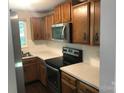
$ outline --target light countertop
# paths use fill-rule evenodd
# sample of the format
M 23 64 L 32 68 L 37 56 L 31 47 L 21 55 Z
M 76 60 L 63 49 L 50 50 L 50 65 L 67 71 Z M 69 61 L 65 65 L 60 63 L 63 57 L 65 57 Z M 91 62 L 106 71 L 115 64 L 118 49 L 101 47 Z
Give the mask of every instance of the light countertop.
M 90 65 L 82 62 L 80 63 L 79 63 L 67 66 L 59 68 L 61 69 L 61 70 L 70 75 L 76 78 L 81 81 L 90 85 L 97 89 L 99 89 L 99 67 L 94 67 L 96 66 Z
M 22 59 L 24 59 L 33 58 L 37 56 L 28 56 L 26 57 L 22 57 Z
M 30 52 L 31 55 L 37 57 L 42 58 L 40 59 L 44 60 L 57 57 L 64 55 L 62 53 L 62 51 L 58 51 L 57 49 L 51 48 L 45 45 L 43 45 L 39 47 L 34 47 L 30 48 L 30 47 L 26 49 L 22 49 L 22 50 L 25 54 L 26 52 Z
M 43 51 L 39 52 L 31 52 L 31 54 L 40 58 L 44 60 L 57 57 L 62 56 L 62 54 L 57 53 L 50 51 Z

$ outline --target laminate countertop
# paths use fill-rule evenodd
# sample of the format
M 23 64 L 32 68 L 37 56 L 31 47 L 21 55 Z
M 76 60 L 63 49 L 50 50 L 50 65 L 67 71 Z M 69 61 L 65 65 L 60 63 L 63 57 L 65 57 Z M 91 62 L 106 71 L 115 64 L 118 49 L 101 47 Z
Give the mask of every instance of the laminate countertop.
M 39 52 L 30 52 L 31 54 L 40 58 L 43 60 L 44 60 L 57 57 L 62 56 L 62 52 L 61 54 L 53 52 L 54 51 L 43 51 Z
M 62 70 L 62 71 L 70 75 L 83 82 L 87 84 L 92 86 L 93 87 L 97 89 L 99 89 L 99 67 L 94 67 L 96 66 L 90 65 L 82 62 L 80 63 L 79 63 L 67 66 L 59 68 Z

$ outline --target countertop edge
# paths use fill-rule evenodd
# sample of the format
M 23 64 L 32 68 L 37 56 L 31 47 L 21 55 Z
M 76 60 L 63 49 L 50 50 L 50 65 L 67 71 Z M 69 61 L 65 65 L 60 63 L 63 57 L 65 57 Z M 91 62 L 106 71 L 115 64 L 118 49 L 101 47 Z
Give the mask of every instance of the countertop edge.
M 64 70 L 63 68 L 60 68 L 60 70 L 68 74 L 82 82 L 83 82 L 99 90 L 99 87 L 85 80 L 83 80 L 78 77 L 72 73 L 69 72 Z

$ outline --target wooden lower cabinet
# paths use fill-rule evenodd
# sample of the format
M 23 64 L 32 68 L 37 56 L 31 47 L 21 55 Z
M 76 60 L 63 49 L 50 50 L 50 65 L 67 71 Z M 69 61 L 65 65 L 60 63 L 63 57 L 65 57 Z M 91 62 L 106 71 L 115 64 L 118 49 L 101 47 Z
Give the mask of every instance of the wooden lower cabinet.
M 23 65 L 24 75 L 25 83 L 27 83 L 33 81 L 38 80 L 38 67 L 37 69 L 38 66 L 36 58 L 32 58 L 30 59 L 31 58 L 23 60 Z
M 29 82 L 37 80 L 38 75 L 37 74 L 37 64 L 26 64 L 28 65 L 24 65 L 24 74 L 25 82 Z
M 99 90 L 92 87 L 86 84 L 71 76 L 63 72 L 62 71 L 61 77 L 61 81 L 62 85 L 61 83 L 62 89 L 62 93 L 99 93 Z
M 38 80 L 42 82 L 41 83 L 45 86 L 47 85 L 46 70 L 46 67 L 44 63 L 42 62 L 44 61 L 39 58 L 35 57 L 33 58 L 29 58 L 21 60 L 23 61 L 23 65 L 24 75 L 25 83 L 26 83 Z
M 71 77 L 65 73 L 63 72 L 62 71 L 62 76 L 61 80 L 62 84 L 62 93 L 76 93 L 77 88 L 76 87 L 76 79 L 72 77 Z
M 45 86 L 47 86 L 47 82 L 46 73 L 46 68 L 43 64 L 39 64 L 39 79 L 41 83 Z
M 71 85 L 67 80 L 66 82 L 63 78 L 62 80 L 62 93 L 76 93 L 76 86 Z
M 84 83 L 79 81 L 77 86 L 78 88 L 78 93 L 98 93 L 100 92 L 96 89 Z

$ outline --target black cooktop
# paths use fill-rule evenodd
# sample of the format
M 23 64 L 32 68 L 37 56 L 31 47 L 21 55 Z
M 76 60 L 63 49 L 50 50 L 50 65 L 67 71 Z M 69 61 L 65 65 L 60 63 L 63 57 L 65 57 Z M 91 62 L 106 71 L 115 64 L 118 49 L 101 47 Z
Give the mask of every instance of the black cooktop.
M 63 60 L 63 57 L 55 57 L 57 58 L 53 58 L 45 60 L 47 65 L 51 66 L 57 69 L 61 69 L 59 68 L 65 66 L 70 65 L 75 63 L 66 62 L 68 61 Z M 77 63 L 78 63 L 78 62 L 77 61 Z
M 69 65 L 71 63 L 69 63 L 65 61 L 63 61 L 63 56 L 59 57 L 58 57 L 45 60 L 47 65 L 49 65 L 55 68 L 59 69 L 60 67 Z

